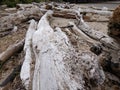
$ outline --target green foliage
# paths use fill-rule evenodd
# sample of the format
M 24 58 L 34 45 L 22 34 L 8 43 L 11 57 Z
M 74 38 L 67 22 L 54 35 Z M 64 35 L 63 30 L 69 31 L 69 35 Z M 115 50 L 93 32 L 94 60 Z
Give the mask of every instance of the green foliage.
M 5 4 L 9 7 L 13 7 L 18 3 L 20 3 L 20 0 L 2 0 L 1 4 Z

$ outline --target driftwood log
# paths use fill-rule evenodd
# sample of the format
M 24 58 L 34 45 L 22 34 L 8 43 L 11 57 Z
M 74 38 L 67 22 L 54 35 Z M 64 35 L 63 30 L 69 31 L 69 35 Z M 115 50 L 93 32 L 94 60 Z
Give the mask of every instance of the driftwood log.
M 116 40 L 103 33 L 99 31 L 97 31 L 93 29 L 92 29 L 86 24 L 82 18 L 82 16 L 78 16 L 77 20 L 78 18 L 78 24 L 77 24 L 79 29 L 81 30 L 89 36 L 94 39 L 99 41 L 108 47 L 113 49 L 120 50 L 120 46 L 116 41 Z
M 85 33 L 80 33 L 79 29 L 74 25 L 73 29 L 74 31 L 75 33 L 73 33 L 69 29 L 63 30 L 66 32 L 63 32 L 61 28 L 58 27 L 54 29 L 49 25 L 49 18 L 52 16 L 53 12 L 49 11 L 41 18 L 41 19 L 38 24 L 37 29 L 34 33 L 32 31 L 30 32 L 34 34 L 33 35 L 32 38 L 32 42 L 28 42 L 31 43 L 27 48 L 26 46 L 26 50 L 30 50 L 30 45 L 32 45 L 32 47 L 33 51 L 29 51 L 29 53 L 34 52 L 36 60 L 35 61 L 35 65 L 34 74 L 32 82 L 32 90 L 56 90 L 58 89 L 63 90 L 67 89 L 68 90 L 79 90 L 83 89 L 84 90 L 92 88 L 92 86 L 96 85 L 100 85 L 104 82 L 105 78 L 105 76 L 101 67 L 98 63 L 98 59 L 96 55 L 89 51 L 89 48 L 87 51 L 88 46 L 85 45 L 85 51 L 80 48 L 80 45 L 83 43 L 79 43 L 75 42 L 78 40 L 75 38 L 81 39 L 87 42 L 88 38 L 91 42 L 94 40 L 89 39 L 89 37 L 84 34 Z M 26 82 L 23 82 L 27 90 L 30 83 L 27 81 L 28 79 L 33 77 L 30 77 L 30 73 L 31 72 L 27 71 L 28 73 L 26 77 L 29 77 L 25 79 L 27 79 Z M 26 59 L 29 58 L 28 62 L 25 62 L 29 65 L 25 67 L 29 70 L 30 70 L 30 64 L 32 56 L 30 54 L 29 57 L 26 53 Z M 23 71 L 24 73 L 26 69 L 22 69 L 21 74 L 22 75 Z M 77 34 L 74 34 L 78 32 L 77 37 L 75 35 Z M 91 80 L 92 82 L 94 84 L 91 84 Z M 69 37 L 66 36 L 69 34 Z M 29 36 L 25 37 L 28 38 L 28 37 Z M 84 85 L 87 84 L 87 86 Z M 21 77 L 23 80 L 22 76 Z M 87 82 L 88 79 L 88 84 Z M 88 66 L 87 64 L 88 62 Z
M 24 39 L 22 40 L 16 44 L 12 45 L 7 48 L 7 50 L 0 54 L 0 60 L 1 62 L 5 62 L 7 60 L 16 53 L 22 50 L 24 45 Z
M 55 7 L 54 10 L 67 12 L 72 13 L 70 12 L 75 13 L 75 11 L 82 13 L 90 13 L 102 15 L 108 16 L 112 16 L 112 11 L 109 11 L 105 10 L 107 11 L 102 10 L 104 11 L 99 10 L 89 9 L 88 8 L 84 9 L 80 8 L 74 9 L 68 9 Z

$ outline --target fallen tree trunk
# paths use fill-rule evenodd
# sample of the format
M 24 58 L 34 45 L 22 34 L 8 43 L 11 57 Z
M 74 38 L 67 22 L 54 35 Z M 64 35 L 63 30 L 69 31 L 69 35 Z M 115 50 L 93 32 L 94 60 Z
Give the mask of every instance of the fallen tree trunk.
M 5 62 L 7 60 L 16 53 L 23 49 L 24 43 L 24 39 L 22 40 L 16 44 L 13 45 L 8 47 L 7 50 L 0 54 L 0 60 L 1 62 Z

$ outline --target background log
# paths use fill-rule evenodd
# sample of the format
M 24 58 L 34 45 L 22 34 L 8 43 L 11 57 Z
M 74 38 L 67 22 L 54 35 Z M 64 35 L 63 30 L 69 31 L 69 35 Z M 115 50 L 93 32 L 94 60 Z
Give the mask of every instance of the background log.
M 1 62 L 5 62 L 7 60 L 13 55 L 23 49 L 24 43 L 24 39 L 22 40 L 16 44 L 13 45 L 8 47 L 7 50 L 0 54 L 0 60 Z
M 103 33 L 99 31 L 97 31 L 91 28 L 86 24 L 82 18 L 82 16 L 80 16 L 76 19 L 78 19 L 78 25 L 77 23 L 78 28 L 88 35 L 89 36 L 94 39 L 99 41 L 105 45 L 106 46 L 113 49 L 118 50 L 120 49 L 120 45 L 116 42 L 116 40 Z

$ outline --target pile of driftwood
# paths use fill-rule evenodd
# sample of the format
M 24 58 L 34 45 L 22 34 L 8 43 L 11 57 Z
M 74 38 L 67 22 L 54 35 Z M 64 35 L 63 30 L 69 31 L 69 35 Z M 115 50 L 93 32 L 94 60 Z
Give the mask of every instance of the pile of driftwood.
M 0 55 L 0 63 L 2 67 L 6 61 L 8 62 L 11 57 L 18 53 L 25 53 L 24 58 L 22 58 L 12 72 L 6 78 L 0 85 L 1 89 L 5 90 L 7 84 L 11 82 L 15 79 L 20 71 L 20 77 L 22 81 L 22 85 L 24 86 L 26 90 L 119 90 L 120 88 L 120 62 L 119 64 L 120 58 L 120 47 L 119 42 L 115 39 L 102 32 L 93 29 L 85 22 L 108 22 L 110 17 L 112 16 L 113 11 L 106 8 L 101 9 L 97 10 L 96 8 L 75 7 L 75 5 L 65 4 L 61 3 L 57 3 L 51 2 L 53 3 L 44 3 L 22 4 L 18 4 L 16 8 L 15 7 L 16 12 L 7 16 L 1 17 L 0 26 L 1 30 L 0 31 L 0 37 L 3 38 L 10 34 L 18 31 L 17 28 L 19 25 L 29 21 L 30 24 L 27 31 L 25 38 L 22 38 L 20 42 L 9 47 L 4 51 Z M 99 20 L 99 16 L 104 18 Z M 94 18 L 95 15 L 98 18 Z M 56 22 L 55 20 L 59 18 Z

